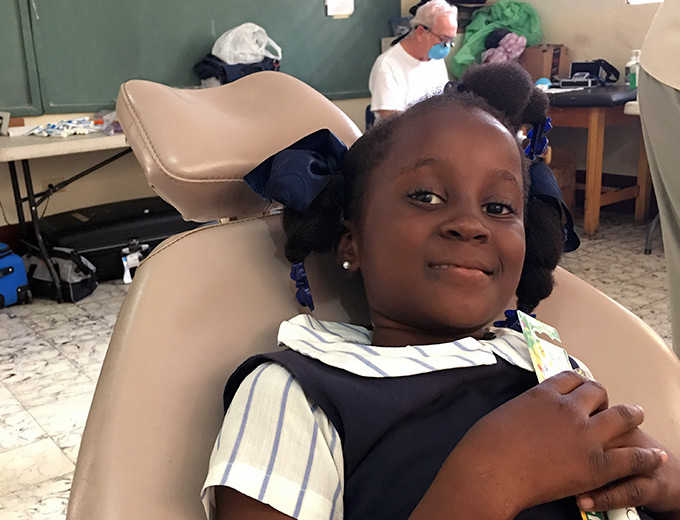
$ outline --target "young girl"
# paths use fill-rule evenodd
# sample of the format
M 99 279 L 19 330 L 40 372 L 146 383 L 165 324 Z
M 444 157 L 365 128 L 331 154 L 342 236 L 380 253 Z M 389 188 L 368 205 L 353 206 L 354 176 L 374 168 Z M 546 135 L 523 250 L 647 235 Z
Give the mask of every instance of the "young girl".
M 278 341 L 288 349 L 247 360 L 230 379 L 225 390 L 226 417 L 212 455 L 205 487 L 209 513 L 217 519 L 430 519 L 577 519 L 585 511 L 644 505 L 657 518 L 680 518 L 680 463 L 640 430 L 643 410 L 629 405 L 608 406 L 605 388 L 571 371 L 559 374 L 538 385 L 522 335 L 510 329 L 488 327 L 516 293 L 519 308 L 528 313 L 552 291 L 552 274 L 564 245 L 559 207 L 529 195 L 529 172 L 515 133 L 522 123 L 542 125 L 548 104 L 520 66 L 505 64 L 471 70 L 459 84 L 374 127 L 355 143 L 344 158 L 339 172 L 330 172 L 323 188 L 308 206 L 285 210 L 286 254 L 297 267 L 299 295 L 312 308 L 301 263 L 310 253 L 336 248 L 339 266 L 363 280 L 373 328 L 319 321 L 305 314 L 281 324 Z

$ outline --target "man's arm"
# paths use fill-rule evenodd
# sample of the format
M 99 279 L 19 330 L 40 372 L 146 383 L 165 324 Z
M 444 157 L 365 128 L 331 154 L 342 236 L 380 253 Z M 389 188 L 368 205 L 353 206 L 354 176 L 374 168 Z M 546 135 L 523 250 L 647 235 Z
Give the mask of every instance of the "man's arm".
M 377 110 L 373 112 L 375 114 L 377 119 L 380 120 L 386 118 L 390 116 L 398 113 L 400 111 L 392 110 Z

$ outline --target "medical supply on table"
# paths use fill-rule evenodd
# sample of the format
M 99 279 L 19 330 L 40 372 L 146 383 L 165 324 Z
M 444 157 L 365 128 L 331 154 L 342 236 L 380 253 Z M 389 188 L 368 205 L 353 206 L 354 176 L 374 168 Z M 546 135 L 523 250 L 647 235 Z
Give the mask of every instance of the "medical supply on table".
M 60 137 L 67 137 L 73 135 L 85 135 L 100 131 L 103 125 L 97 125 L 94 121 L 87 117 L 68 120 L 63 120 L 57 123 L 48 123 L 44 125 L 38 126 L 30 130 L 26 135 L 33 135 L 45 137 L 49 137 L 53 136 Z
M 552 87 L 552 82 L 549 78 L 543 77 L 535 81 L 534 86 L 544 91 L 546 91 Z
M 122 133 L 122 129 L 119 122 L 117 120 L 115 110 L 103 110 L 96 113 L 94 117 L 94 125 L 101 125 L 100 130 L 103 133 L 109 136 L 113 135 L 117 133 Z
M 632 51 L 632 55 L 628 62 L 626 63 L 625 68 L 625 83 L 631 90 L 637 88 L 640 63 L 640 56 L 641 50 L 637 49 Z
M 524 337 L 530 352 L 530 356 L 540 384 L 546 379 L 564 371 L 573 370 L 587 377 L 592 379 L 592 375 L 584 368 L 575 368 L 566 350 L 545 339 L 540 338 L 538 334 L 540 333 L 555 341 L 560 342 L 560 337 L 556 329 L 518 310 L 517 313 Z M 612 510 L 605 512 L 581 512 L 582 520 L 640 520 L 637 510 L 633 507 Z

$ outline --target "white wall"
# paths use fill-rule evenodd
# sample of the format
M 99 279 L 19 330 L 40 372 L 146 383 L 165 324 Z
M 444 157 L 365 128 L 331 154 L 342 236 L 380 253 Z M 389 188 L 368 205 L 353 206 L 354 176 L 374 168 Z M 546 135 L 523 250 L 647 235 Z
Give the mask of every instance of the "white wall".
M 365 129 L 365 112 L 366 108 L 370 103 L 370 98 L 353 98 L 355 99 L 337 100 L 332 102 L 345 113 L 359 128 L 363 132 Z
M 535 0 L 530 2 L 536 9 L 542 21 L 545 43 L 565 43 L 570 49 L 572 60 L 577 61 L 604 58 L 620 70 L 623 82 L 624 67 L 633 49 L 640 49 L 649 26 L 658 8 L 658 4 L 629 5 L 623 0 Z M 631 116 L 630 124 L 609 127 L 606 132 L 603 171 L 607 173 L 613 173 L 633 176 L 637 174 L 637 163 L 640 141 L 639 118 Z M 576 153 L 578 169 L 585 169 L 586 131 L 575 129 L 556 129 L 549 136 L 553 145 L 570 147 Z
M 609 61 L 623 73 L 624 66 L 631 54 L 631 50 L 641 48 L 645 35 L 659 4 L 629 5 L 623 0 L 561 0 L 534 0 L 530 2 L 536 9 L 541 19 L 545 43 L 564 43 L 569 46 L 573 61 L 583 61 L 596 58 L 603 58 Z

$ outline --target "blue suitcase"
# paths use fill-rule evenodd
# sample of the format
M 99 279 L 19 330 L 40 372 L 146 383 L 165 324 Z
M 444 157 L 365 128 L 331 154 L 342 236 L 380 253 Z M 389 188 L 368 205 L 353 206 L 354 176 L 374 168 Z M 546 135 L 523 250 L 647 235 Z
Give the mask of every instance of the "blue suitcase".
M 14 254 L 6 244 L 0 242 L 0 308 L 19 303 L 23 304 L 32 302 L 32 297 L 23 261 L 20 256 Z

